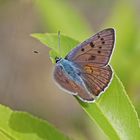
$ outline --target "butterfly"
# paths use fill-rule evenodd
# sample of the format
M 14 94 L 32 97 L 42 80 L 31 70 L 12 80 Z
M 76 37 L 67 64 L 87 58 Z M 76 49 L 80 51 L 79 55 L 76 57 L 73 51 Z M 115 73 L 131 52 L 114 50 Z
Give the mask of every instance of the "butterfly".
M 84 102 L 94 102 L 99 95 L 101 95 L 109 85 L 111 81 L 113 75 L 113 71 L 109 63 L 113 50 L 115 42 L 115 30 L 112 28 L 108 28 L 99 32 L 83 42 L 70 51 L 66 57 L 64 58 L 57 58 L 55 59 L 56 63 L 54 71 L 54 78 L 55 80 L 62 89 L 66 91 L 66 92 L 78 97 L 78 98 Z

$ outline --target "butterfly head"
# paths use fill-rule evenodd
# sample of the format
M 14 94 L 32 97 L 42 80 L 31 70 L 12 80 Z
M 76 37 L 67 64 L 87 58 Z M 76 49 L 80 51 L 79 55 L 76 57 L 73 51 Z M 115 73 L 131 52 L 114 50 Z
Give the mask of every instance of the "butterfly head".
M 57 63 L 63 58 L 58 57 L 55 57 L 55 62 Z

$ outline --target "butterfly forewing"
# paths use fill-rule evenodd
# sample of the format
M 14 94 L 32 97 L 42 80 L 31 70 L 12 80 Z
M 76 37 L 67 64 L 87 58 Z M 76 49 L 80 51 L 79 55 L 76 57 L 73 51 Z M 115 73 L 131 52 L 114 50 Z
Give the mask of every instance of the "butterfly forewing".
M 114 29 L 110 28 L 108 29 L 106 29 L 96 34 L 79 45 L 69 53 L 66 57 L 66 59 L 70 60 L 82 65 L 86 65 L 87 63 L 97 67 L 104 66 L 108 64 L 110 57 L 112 53 L 113 48 L 115 40 L 115 36 Z

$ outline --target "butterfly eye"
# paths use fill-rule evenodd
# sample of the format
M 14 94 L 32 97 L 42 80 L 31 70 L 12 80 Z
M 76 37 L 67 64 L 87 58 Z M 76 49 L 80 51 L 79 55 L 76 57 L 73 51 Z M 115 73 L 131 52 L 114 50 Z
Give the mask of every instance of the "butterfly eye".
M 55 57 L 55 61 L 56 63 L 60 61 L 62 59 L 58 57 Z

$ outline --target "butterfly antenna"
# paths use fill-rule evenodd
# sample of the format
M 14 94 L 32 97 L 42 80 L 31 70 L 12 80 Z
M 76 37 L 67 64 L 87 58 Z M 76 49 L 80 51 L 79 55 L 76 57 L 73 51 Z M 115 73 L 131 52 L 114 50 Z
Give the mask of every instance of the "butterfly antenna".
M 61 52 L 60 43 L 60 31 L 58 31 L 58 47 L 60 56 L 61 56 Z

